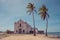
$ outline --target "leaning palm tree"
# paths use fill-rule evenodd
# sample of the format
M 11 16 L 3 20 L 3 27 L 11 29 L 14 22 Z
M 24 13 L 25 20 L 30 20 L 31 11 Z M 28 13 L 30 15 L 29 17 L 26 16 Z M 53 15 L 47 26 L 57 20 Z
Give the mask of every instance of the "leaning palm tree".
M 46 36 L 48 36 L 47 33 L 48 26 L 48 22 L 49 14 L 47 12 L 48 10 L 44 4 L 39 10 L 39 14 L 43 20 L 46 20 Z
M 33 19 L 34 31 L 34 36 L 36 36 L 35 25 L 34 14 L 34 12 L 36 12 L 34 4 L 30 3 L 28 3 L 27 7 L 28 11 L 26 11 L 30 13 L 28 14 L 32 14 Z

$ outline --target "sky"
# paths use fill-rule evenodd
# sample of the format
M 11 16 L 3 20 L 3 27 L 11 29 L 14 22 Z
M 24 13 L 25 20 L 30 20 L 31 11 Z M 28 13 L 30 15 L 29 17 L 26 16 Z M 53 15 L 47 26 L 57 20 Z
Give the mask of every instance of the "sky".
M 46 26 L 46 21 L 43 21 L 39 15 L 38 16 L 39 11 L 38 13 L 39 8 L 41 8 L 43 4 L 46 5 L 47 9 L 48 7 L 48 13 L 50 16 L 51 17 L 47 20 L 49 21 L 48 26 L 48 32 L 60 32 L 60 0 L 0 0 L 0 31 L 6 31 L 7 29 L 12 30 L 14 30 L 14 22 L 16 22 L 21 19 L 25 21 L 33 27 L 32 16 L 33 15 L 29 15 L 27 12 L 27 8 L 26 8 L 29 2 L 30 3 L 34 3 L 35 8 L 37 11 L 38 12 L 34 14 L 35 16 L 35 27 L 39 29 L 40 30 L 44 30 L 45 32 Z

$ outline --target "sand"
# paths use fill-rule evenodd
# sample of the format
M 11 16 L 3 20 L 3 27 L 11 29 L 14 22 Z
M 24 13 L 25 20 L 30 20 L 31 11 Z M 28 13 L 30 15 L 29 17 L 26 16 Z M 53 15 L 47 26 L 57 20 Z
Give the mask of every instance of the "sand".
M 60 40 L 60 38 L 53 38 L 48 36 L 47 38 L 45 35 L 38 34 L 35 36 L 32 35 L 34 34 L 13 34 L 9 36 L 1 39 L 0 40 Z

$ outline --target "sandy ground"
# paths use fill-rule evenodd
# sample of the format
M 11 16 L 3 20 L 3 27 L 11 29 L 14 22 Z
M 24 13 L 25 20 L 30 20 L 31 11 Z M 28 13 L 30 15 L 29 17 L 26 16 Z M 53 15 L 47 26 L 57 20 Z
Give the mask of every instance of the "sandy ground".
M 44 35 L 39 35 L 39 34 L 36 36 L 31 35 L 33 34 L 13 34 L 9 36 L 1 39 L 0 40 L 60 40 L 60 38 L 57 38 L 47 37 Z

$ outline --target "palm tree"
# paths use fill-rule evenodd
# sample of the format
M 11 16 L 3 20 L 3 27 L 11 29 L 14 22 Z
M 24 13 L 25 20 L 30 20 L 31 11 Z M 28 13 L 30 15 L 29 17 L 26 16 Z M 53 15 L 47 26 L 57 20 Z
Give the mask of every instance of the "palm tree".
M 47 12 L 48 10 L 44 4 L 39 10 L 39 14 L 43 20 L 46 20 L 46 36 L 48 36 L 47 33 L 48 26 L 48 22 L 49 14 Z
M 32 14 L 33 19 L 34 31 L 34 36 L 36 36 L 35 25 L 34 14 L 34 12 L 36 12 L 34 4 L 30 3 L 28 3 L 27 7 L 28 11 L 26 12 L 30 12 L 28 13 Z

